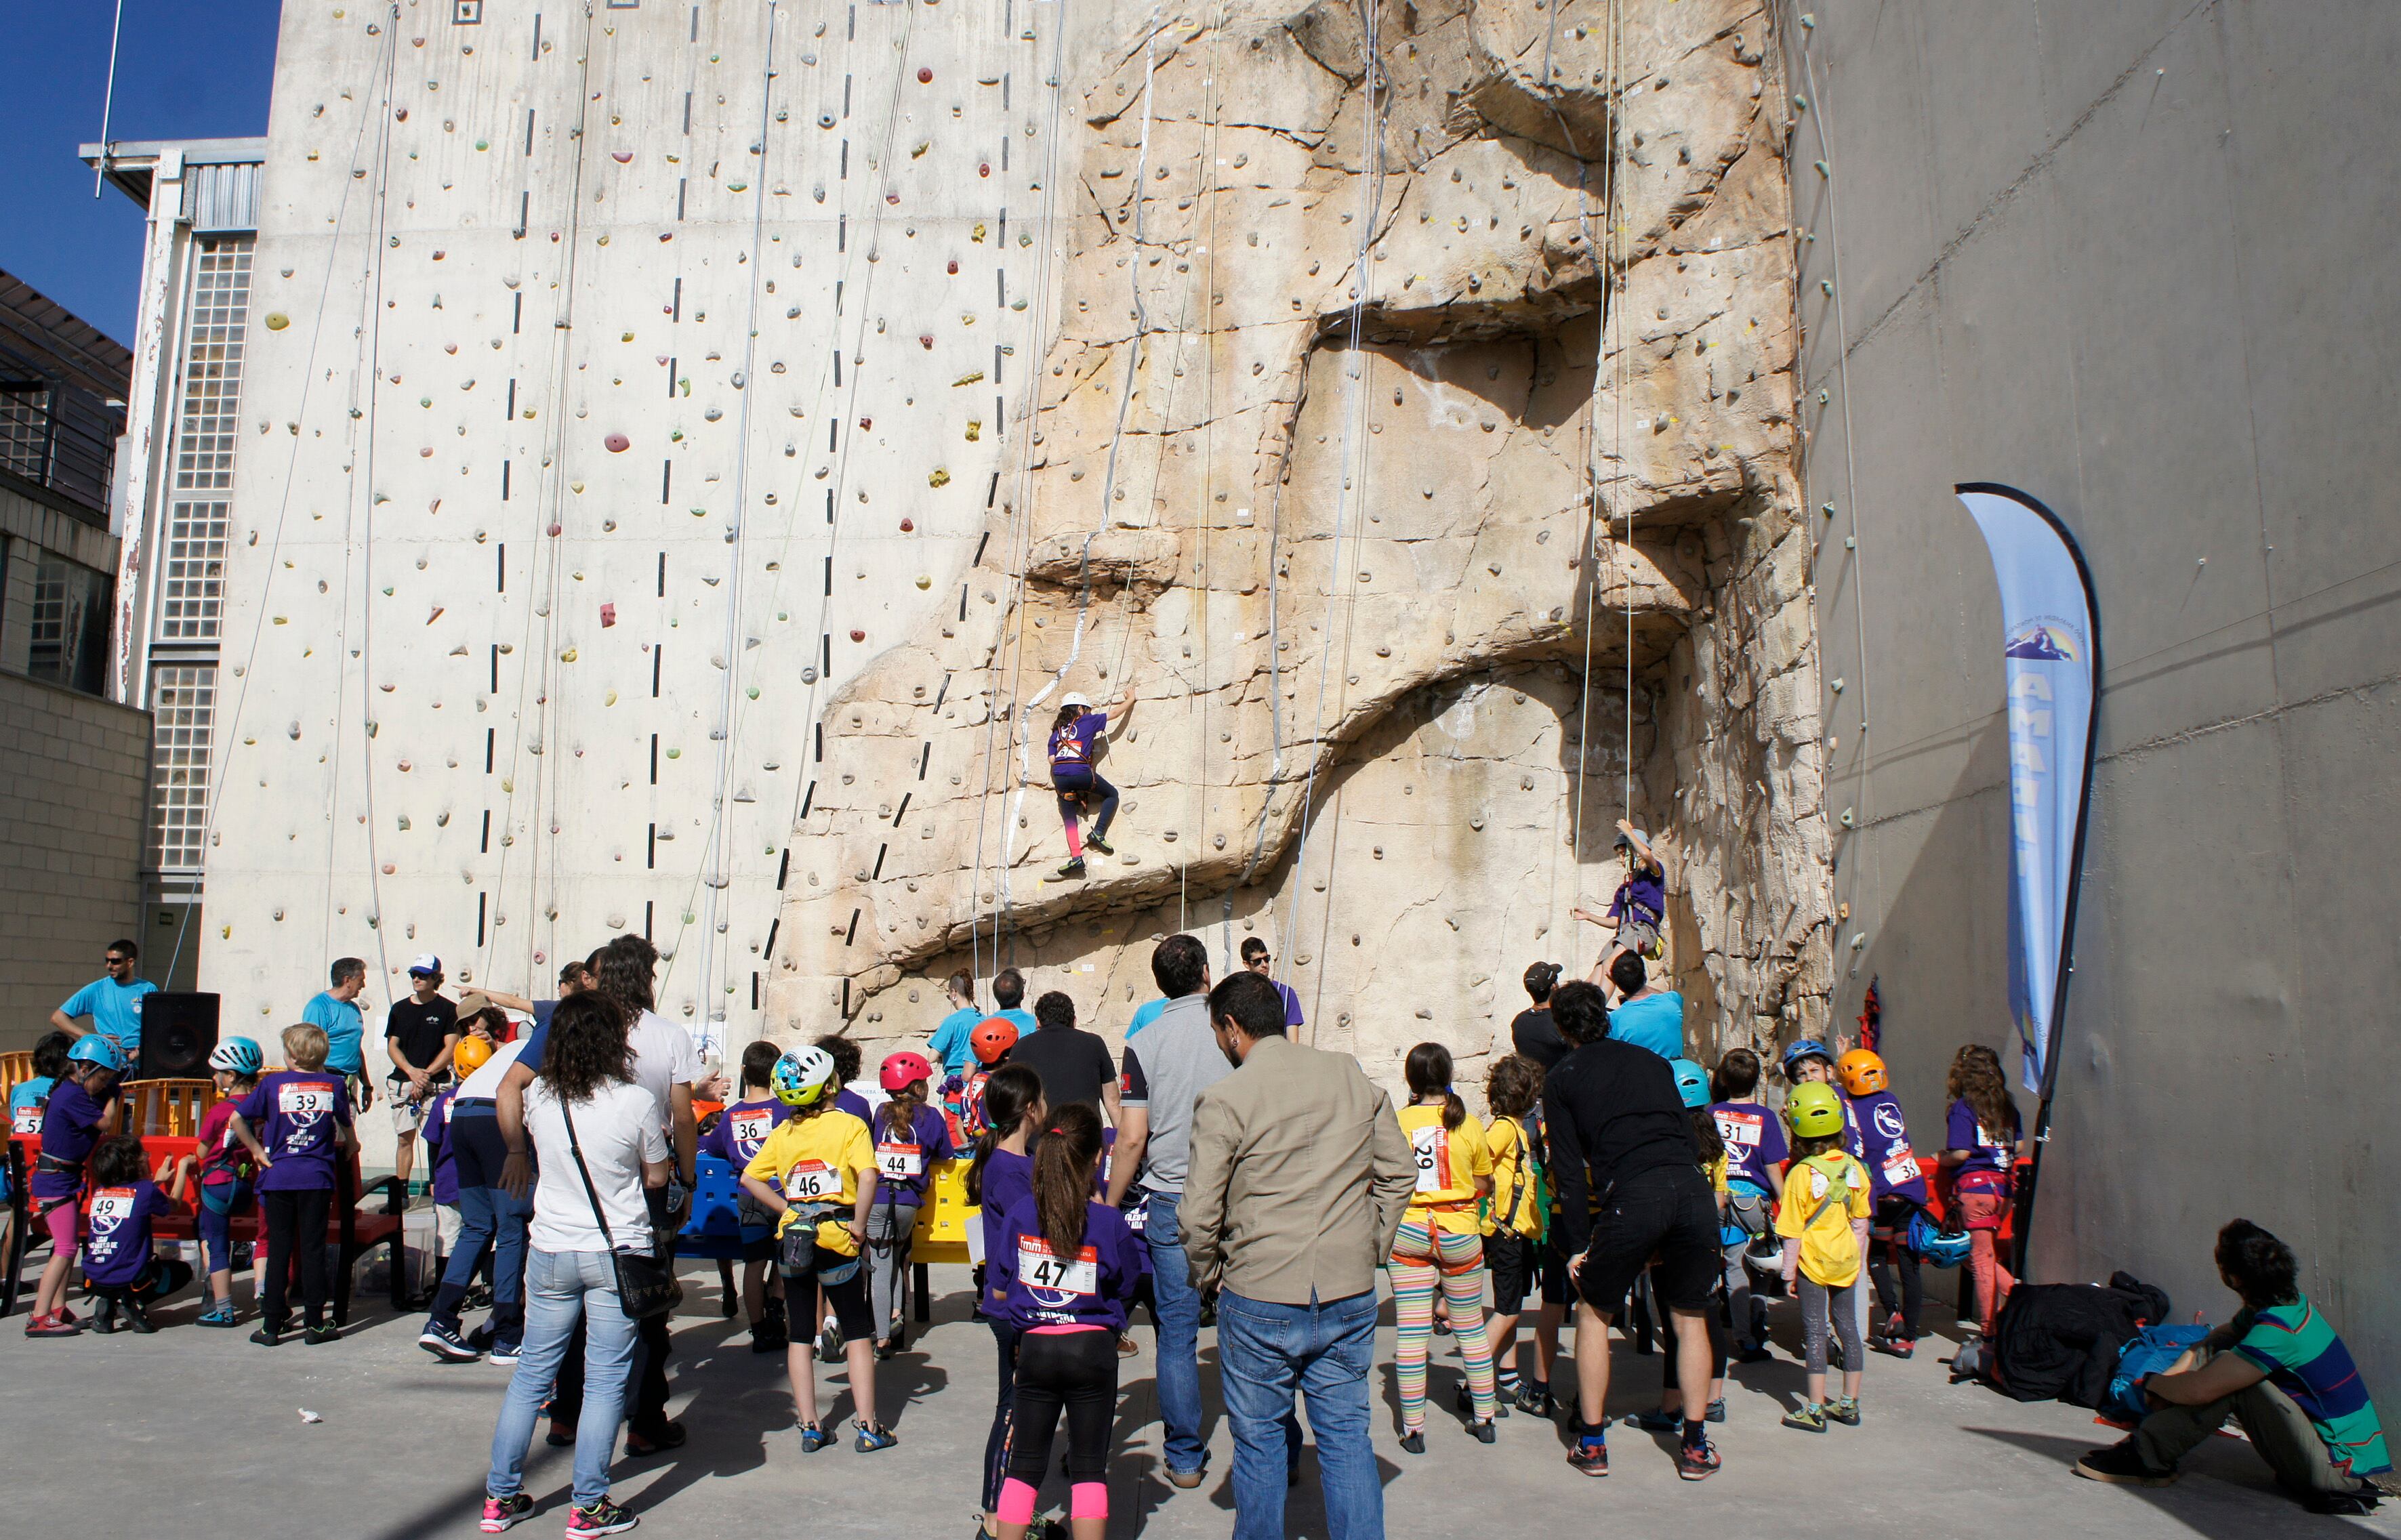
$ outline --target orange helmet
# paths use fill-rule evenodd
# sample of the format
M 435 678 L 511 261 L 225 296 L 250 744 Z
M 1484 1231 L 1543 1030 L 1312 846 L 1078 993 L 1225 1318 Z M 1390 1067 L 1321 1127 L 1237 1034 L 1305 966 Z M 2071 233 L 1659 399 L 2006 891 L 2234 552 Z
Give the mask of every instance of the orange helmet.
M 973 1029 L 970 1038 L 971 1048 L 979 1063 L 988 1067 L 998 1062 L 1012 1047 L 1020 1036 L 1017 1025 L 1002 1017 L 993 1016 L 984 1019 Z
M 1854 1049 L 1843 1055 L 1837 1065 L 1837 1074 L 1846 1093 L 1853 1097 L 1861 1097 L 1888 1090 L 1889 1081 L 1884 1061 L 1876 1053 L 1864 1049 Z
M 471 1074 L 484 1067 L 492 1056 L 493 1049 L 489 1043 L 479 1037 L 470 1035 L 462 1037 L 454 1048 L 452 1058 L 454 1068 L 460 1075 Z

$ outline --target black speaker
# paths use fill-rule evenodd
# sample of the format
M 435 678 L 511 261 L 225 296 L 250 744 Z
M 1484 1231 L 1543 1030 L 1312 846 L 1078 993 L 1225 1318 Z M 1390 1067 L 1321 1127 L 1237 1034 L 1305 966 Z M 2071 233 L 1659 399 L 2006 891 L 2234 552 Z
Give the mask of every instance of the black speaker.
M 137 1079 L 208 1079 L 211 1073 L 207 1061 L 219 1038 L 220 996 L 214 993 L 155 991 L 142 1001 L 141 1056 Z

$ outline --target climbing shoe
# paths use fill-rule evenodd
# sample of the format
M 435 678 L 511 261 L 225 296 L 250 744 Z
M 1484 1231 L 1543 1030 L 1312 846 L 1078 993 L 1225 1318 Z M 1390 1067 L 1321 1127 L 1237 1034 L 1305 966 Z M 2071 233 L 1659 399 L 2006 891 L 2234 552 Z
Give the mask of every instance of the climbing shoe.
M 1104 855 L 1110 855 L 1116 853 L 1113 846 L 1096 836 L 1088 835 L 1084 841 L 1087 848 Z
M 894 1447 L 899 1441 L 897 1435 L 887 1427 L 871 1426 L 863 1423 L 857 1429 L 855 1443 L 856 1451 L 862 1453 L 877 1451 Z
M 1829 1420 L 1848 1426 L 1860 1425 L 1861 1416 L 1859 1402 L 1855 1397 L 1845 1397 L 1829 1401 L 1825 1407 L 1825 1414 Z
M 1070 861 L 1062 865 L 1053 876 L 1053 880 L 1074 880 L 1083 879 L 1086 875 L 1086 863 L 1080 858 Z
M 1781 1419 L 1783 1425 L 1800 1430 L 1823 1434 L 1827 1424 L 1824 1408 L 1818 1403 L 1808 1402 L 1788 1413 Z

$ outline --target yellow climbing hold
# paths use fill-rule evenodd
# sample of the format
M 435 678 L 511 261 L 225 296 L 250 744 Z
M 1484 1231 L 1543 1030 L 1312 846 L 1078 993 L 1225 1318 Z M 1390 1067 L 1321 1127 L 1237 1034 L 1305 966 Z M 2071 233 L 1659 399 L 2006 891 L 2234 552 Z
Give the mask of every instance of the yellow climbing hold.
M 577 648 L 569 647 L 563 650 L 559 655 L 559 660 L 563 662 L 571 663 L 577 660 Z
M 281 312 L 273 312 L 265 317 L 265 323 L 269 331 L 281 331 L 289 325 L 289 318 Z
M 970 372 L 954 380 L 954 388 L 963 387 L 980 382 L 985 378 L 984 372 L 979 369 Z
M 974 225 L 971 235 L 971 240 L 976 243 L 981 243 L 986 238 L 986 225 L 980 222 Z
M 921 590 L 930 589 L 931 579 L 929 575 L 920 574 L 915 579 L 915 586 Z
M 611 690 L 607 692 L 604 701 L 604 706 L 613 706 L 617 701 L 617 692 Z
M 981 424 L 980 419 L 969 419 L 966 426 L 965 438 L 967 442 L 976 442 L 980 441 Z
M 938 468 L 929 474 L 928 485 L 938 488 L 948 484 L 951 479 L 950 475 L 946 469 Z

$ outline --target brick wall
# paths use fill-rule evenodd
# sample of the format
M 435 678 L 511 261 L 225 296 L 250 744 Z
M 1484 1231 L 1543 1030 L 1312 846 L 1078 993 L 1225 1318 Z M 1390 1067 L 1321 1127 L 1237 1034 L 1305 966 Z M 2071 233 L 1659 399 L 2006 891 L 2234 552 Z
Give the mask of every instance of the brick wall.
M 108 941 L 126 934 L 148 944 L 142 920 L 140 876 L 145 829 L 151 732 L 149 715 L 19 675 L 0 673 L 0 1049 L 27 1048 L 45 1028 L 49 1012 L 82 984 L 102 975 L 101 954 Z

